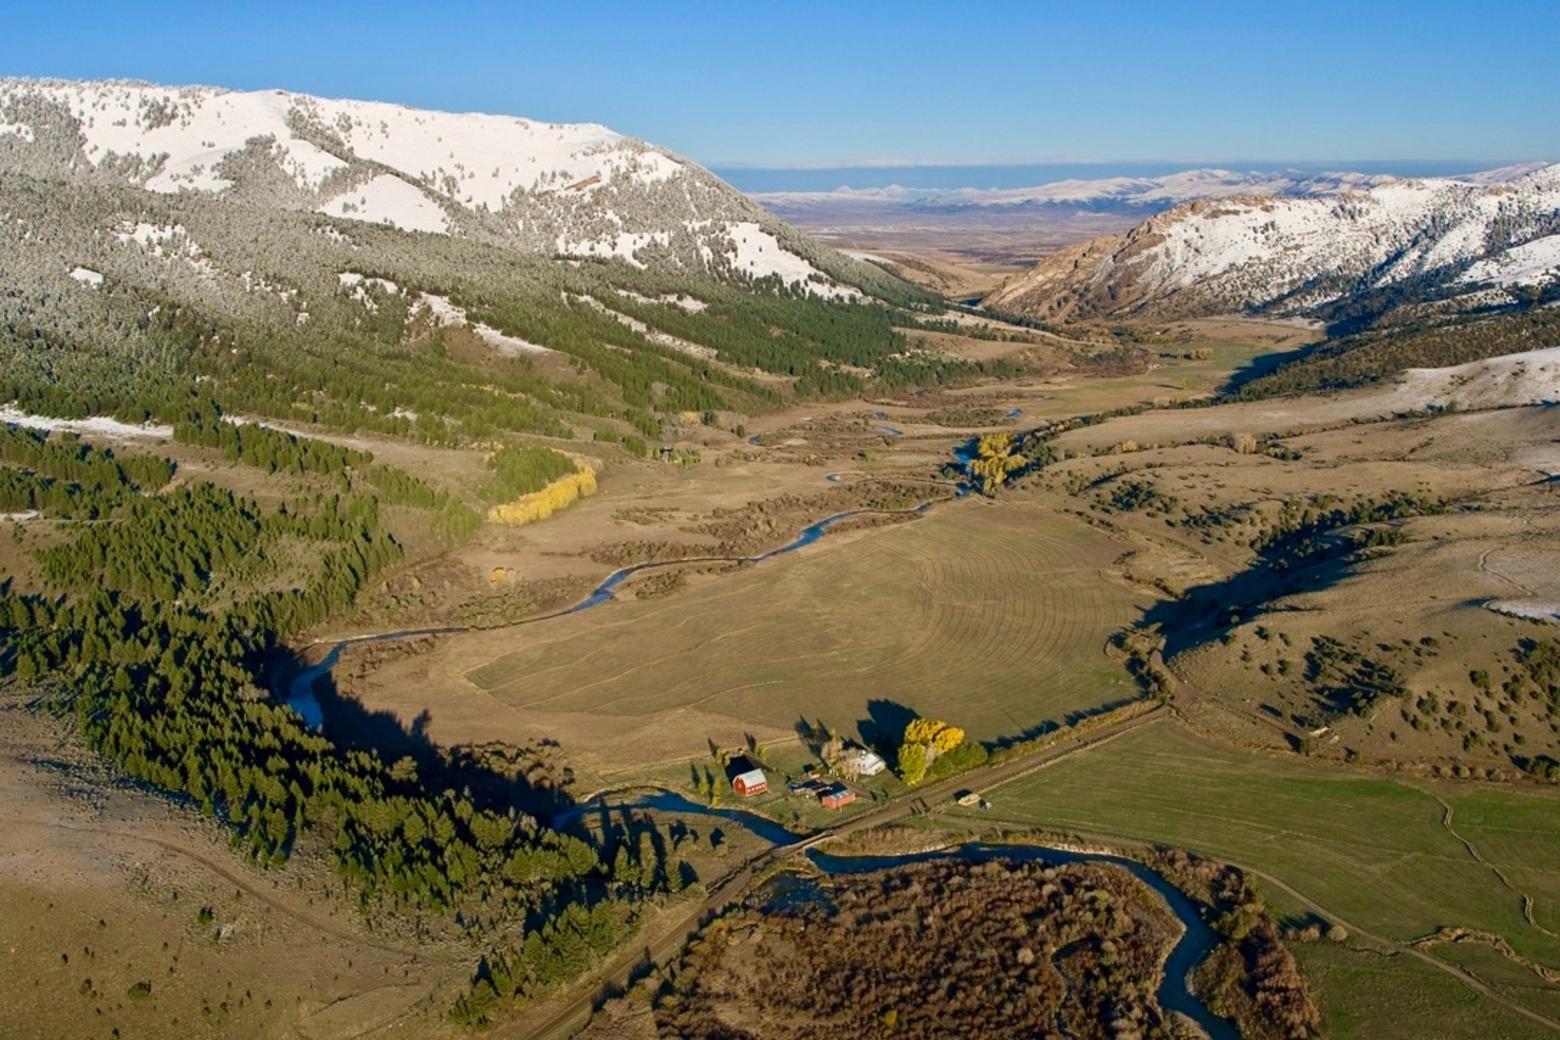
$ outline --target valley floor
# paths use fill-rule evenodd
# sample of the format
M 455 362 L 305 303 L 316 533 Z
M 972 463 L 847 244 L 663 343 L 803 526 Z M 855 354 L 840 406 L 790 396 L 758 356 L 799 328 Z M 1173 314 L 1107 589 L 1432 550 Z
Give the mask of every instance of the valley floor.
M 1427 615 L 1405 614 L 1390 639 L 1434 633 L 1439 653 L 1409 654 L 1401 667 L 1414 690 L 1450 690 L 1469 661 L 1499 663 L 1526 633 L 1544 637 L 1544 623 L 1495 615 L 1481 604 L 1498 595 L 1560 598 L 1544 584 L 1558 546 L 1544 521 L 1542 480 L 1553 415 L 1520 407 L 1522 394 L 1473 402 L 1486 410 L 1435 418 L 1408 387 L 1259 405 L 1149 412 L 1066 433 L 1056 441 L 1073 457 L 1030 485 L 987 500 L 942 501 L 918 519 L 831 535 L 779 564 L 689 576 L 686 587 L 641 599 L 629 587 L 618 604 L 540 625 L 454 636 L 427 652 L 376 664 L 348 687 L 363 703 L 406 720 L 422 711 L 434 740 L 559 738 L 584 791 L 649 782 L 689 791 L 688 764 L 752 736 L 779 771 L 796 774 L 809 758 L 795 725 L 816 718 L 873 740 L 876 726 L 908 712 L 950 718 L 987 742 L 1018 738 L 1134 696 L 1121 656 L 1106 644 L 1115 630 L 1155 617 L 1166 592 L 1216 585 L 1250 566 L 1241 520 L 1318 493 L 1342 501 L 1395 491 L 1466 503 L 1451 513 L 1400 522 L 1407 544 L 1316 590 L 1294 589 L 1319 605 L 1276 616 L 1270 603 L 1236 631 L 1233 651 L 1213 642 L 1171 661 L 1183 678 L 1182 723 L 1159 723 L 986 793 L 994 809 L 941 812 L 928 822 L 958 829 L 1029 828 L 1186 847 L 1245 866 L 1298 935 L 1312 919 L 1349 923 L 1354 939 L 1294 946 L 1316 985 L 1328 1035 L 1468 1036 L 1478 1022 L 1499 1021 L 1501 1036 L 1546 1035 L 1560 999 L 1552 973 L 1559 962 L 1553 790 L 1513 783 L 1511 759 L 1557 747 L 1551 716 L 1523 714 L 1516 746 L 1454 744 L 1467 730 L 1400 725 L 1388 741 L 1387 701 L 1371 717 L 1337 716 L 1308 761 L 1293 753 L 1309 726 L 1262 708 L 1262 687 L 1288 680 L 1236 659 L 1263 623 L 1297 645 L 1334 628 L 1294 628 L 1307 619 L 1340 621 L 1355 634 L 1383 628 L 1382 602 L 1416 602 L 1436 580 Z M 761 437 L 768 455 L 730 463 L 732 476 L 807 462 L 801 476 L 847 484 L 933 464 L 950 439 L 902 404 L 885 420 L 793 415 Z M 1140 376 L 1004 390 L 969 407 L 1022 408 L 1021 424 L 1175 394 L 1195 385 L 1199 361 Z M 1142 510 L 1111 500 L 1112 488 L 1149 477 L 1169 500 Z M 832 819 L 779 798 L 755 806 L 795 825 L 821 827 Z M 1496 785 L 1450 781 L 1455 763 L 1503 779 Z M 1227 445 L 1250 430 L 1273 452 L 1244 454 Z M 1296 684 L 1285 710 L 1301 720 L 1316 711 Z M 862 423 L 898 430 L 864 448 Z M 1403 1003 L 1381 1001 L 1382 980 L 1401 991 Z M 903 790 L 892 782 L 867 786 L 886 798 Z M 1207 369 L 1241 363 L 1224 352 Z
M 1141 698 L 1136 671 L 1164 669 L 1169 715 L 980 792 L 992 808 L 955 808 L 944 795 L 909 824 L 946 837 L 1034 831 L 1183 847 L 1245 867 L 1287 927 L 1332 1036 L 1547 1036 L 1560 1016 L 1560 798 L 1522 770 L 1558 746 L 1547 678 L 1522 647 L 1555 640 L 1551 623 L 1487 609 L 1489 599 L 1560 602 L 1552 511 L 1555 416 L 1486 379 L 1469 412 L 1429 412 L 1424 384 L 1270 403 L 1176 408 L 1275 350 L 1294 349 L 1311 331 L 1230 320 L 1146 330 L 1164 344 L 1147 374 L 1074 373 L 960 390 L 790 408 L 737 430 L 691 430 L 698 465 L 637 462 L 605 466 L 599 494 L 538 525 L 488 528 L 455 550 L 424 543 L 297 649 L 301 663 L 344 636 L 441 626 L 451 633 L 347 647 L 322 692 L 327 735 L 395 755 L 456 747 L 514 756 L 513 794 L 565 803 L 603 791 L 657 785 L 694 799 L 711 749 L 751 745 L 770 765 L 772 793 L 745 806 L 805 832 L 916 797 L 889 774 L 860 785 L 864 798 L 836 814 L 781 792 L 816 756 L 804 735 L 818 722 L 888 750 L 912 715 L 946 719 L 994 749 L 1048 733 Z M 0 923 L 0 947 L 12 950 L 3 1018 L 53 1036 L 56 1023 L 90 1021 L 131 1038 L 174 1019 L 191 1035 L 347 1037 L 458 1034 L 446 1010 L 467 979 L 474 951 L 435 934 L 377 934 L 303 857 L 279 872 L 244 866 L 184 810 L 108 781 L 69 779 L 81 766 L 52 722 L 7 704 L 0 785 L 0 903 L 31 908 Z M 1062 457 L 991 498 L 956 495 L 943 465 L 976 435 L 1045 429 L 1053 420 L 1121 408 L 1145 409 L 1049 438 Z M 700 848 L 697 873 L 709 887 L 740 871 L 764 844 L 731 825 L 729 842 Z M 1415 507 L 1331 521 L 1298 549 L 1280 535 L 1392 492 Z M 408 472 L 431 475 L 470 459 L 368 438 Z M 563 614 L 617 567 L 665 563 L 631 576 L 601 607 Z M 804 549 L 752 563 L 822 517 L 860 510 Z M 697 892 L 660 907 L 637 941 L 647 945 L 699 904 Z M 590 979 L 500 1028 L 518 1037 L 555 1008 L 593 993 Z M 1347 664 L 1343 687 L 1380 683 L 1357 710 L 1317 694 Z M 1317 920 L 1345 925 L 1345 940 L 1302 941 Z M 964 350 L 1001 352 L 1014 344 L 970 339 Z

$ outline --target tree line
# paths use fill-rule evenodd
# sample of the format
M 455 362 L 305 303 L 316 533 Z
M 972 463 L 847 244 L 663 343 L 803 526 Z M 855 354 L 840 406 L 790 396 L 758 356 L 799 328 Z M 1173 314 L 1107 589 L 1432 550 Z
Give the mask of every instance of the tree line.
M 447 909 L 467 900 L 530 905 L 549 891 L 571 891 L 602 867 L 588 843 L 544 829 L 528 816 L 479 808 L 465 792 L 426 789 L 370 752 L 343 749 L 306 726 L 256 685 L 262 664 L 285 639 L 343 610 L 367 582 L 402 555 L 398 543 L 380 528 L 377 502 L 364 495 L 321 494 L 266 511 L 251 500 L 205 482 L 125 498 L 107 481 L 99 492 L 77 483 L 82 495 L 97 498 L 110 523 L 71 524 L 67 541 L 38 551 L 44 579 L 67 595 L 21 592 L 7 583 L 0 594 L 0 668 L 26 682 L 55 687 L 86 743 L 131 777 L 188 796 L 192 803 L 230 826 L 239 845 L 262 864 L 283 863 L 307 834 L 317 838 L 352 891 L 365 903 L 404 909 Z M 314 571 L 296 587 L 255 593 L 220 607 L 206 604 L 200 592 L 271 538 L 303 538 L 320 546 Z

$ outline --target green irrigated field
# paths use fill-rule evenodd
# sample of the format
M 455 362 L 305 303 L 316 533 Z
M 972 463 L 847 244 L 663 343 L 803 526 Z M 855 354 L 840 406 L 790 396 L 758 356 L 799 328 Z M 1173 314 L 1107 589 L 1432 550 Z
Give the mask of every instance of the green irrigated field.
M 1406 955 L 1388 955 L 1324 941 L 1293 946 L 1322 1012 L 1322 1035 L 1332 1038 L 1358 1037 L 1373 1040 L 1443 1040 L 1478 1037 L 1525 1040 L 1554 1037 L 1553 1031 L 1467 988 L 1427 963 Z M 1542 1005 L 1522 1001 L 1543 1012 Z
M 1498 865 L 1512 887 L 1534 899 L 1532 911 L 1537 925 L 1551 933 L 1560 933 L 1560 797 L 1535 794 L 1520 797 L 1506 790 L 1446 785 L 1439 790 L 1442 798 L 1454 808 L 1450 826 L 1471 844 L 1487 862 Z M 1556 966 L 1556 958 L 1551 954 L 1546 962 Z
M 574 748 L 591 749 L 592 735 L 574 731 L 586 720 L 598 734 L 605 716 L 680 727 L 676 733 L 635 736 L 635 750 L 611 763 L 622 771 L 677 755 L 644 756 L 647 747 L 702 754 L 709 738 L 725 744 L 748 729 L 761 737 L 790 734 L 799 718 L 823 719 L 841 732 L 902 726 L 906 711 L 949 719 L 980 740 L 1006 737 L 1138 695 L 1127 674 L 1104 650 L 1111 632 L 1135 618 L 1139 604 L 1130 590 L 1104 572 L 1121 549 L 1112 539 L 1071 518 L 1035 504 L 968 502 L 943 504 L 920 520 L 864 534 L 829 536 L 817 545 L 663 601 L 626 602 L 516 631 L 500 644 L 493 633 L 445 648 L 452 666 L 464 661 L 465 677 L 489 697 Z
M 1442 824 L 1443 808 L 1434 791 L 1407 782 L 1331 768 L 1293 758 L 1250 753 L 1209 742 L 1176 725 L 1158 725 L 1136 731 L 995 790 L 991 814 L 1006 820 L 1176 844 L 1271 874 L 1341 918 L 1392 939 L 1406 942 L 1445 927 L 1475 927 L 1503 934 L 1518 951 L 1549 963 L 1560 963 L 1560 939 L 1525 922 L 1520 895 L 1505 886 L 1490 866 L 1499 866 L 1542 905 L 1560 896 L 1553 858 L 1540 867 L 1560 839 L 1560 796 L 1544 792 L 1445 786 L 1443 798 L 1477 808 L 1478 817 L 1454 818 L 1454 827 L 1478 848 L 1482 863 Z M 1480 839 L 1491 832 L 1506 837 L 1481 847 Z

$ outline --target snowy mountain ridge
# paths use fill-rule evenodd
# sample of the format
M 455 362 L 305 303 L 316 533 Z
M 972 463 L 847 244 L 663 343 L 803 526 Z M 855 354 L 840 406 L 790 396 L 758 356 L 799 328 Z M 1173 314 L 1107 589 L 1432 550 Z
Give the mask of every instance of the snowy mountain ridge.
M 653 145 L 593 124 L 555 124 L 508 116 L 441 113 L 380 102 L 327 99 L 279 90 L 237 91 L 214 87 L 166 87 L 137 82 L 0 79 L 0 168 L 44 179 L 66 178 L 133 186 L 164 194 L 192 192 L 385 224 L 406 230 L 498 240 L 532 252 L 581 257 L 619 257 L 632 264 L 705 271 L 745 279 L 770 278 L 826 296 L 851 296 L 857 292 L 820 269 L 849 270 L 852 265 L 793 232 L 702 168 Z
M 1478 178 L 1401 180 L 1301 197 L 1241 194 L 1186 203 L 1152 217 L 1123 234 L 1105 236 L 1049 256 L 993 293 L 985 302 L 994 308 L 1044 318 L 1096 315 L 1184 316 L 1240 311 L 1320 318 L 1346 307 L 1460 309 L 1513 304 L 1525 290 L 1543 293 L 1560 278 L 1560 164 L 1494 172 Z

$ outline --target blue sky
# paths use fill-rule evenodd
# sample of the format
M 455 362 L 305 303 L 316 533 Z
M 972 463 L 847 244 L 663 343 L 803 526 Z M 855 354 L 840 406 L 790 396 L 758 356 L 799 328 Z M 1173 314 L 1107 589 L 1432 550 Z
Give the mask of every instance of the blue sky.
M 634 3 L 402 4 L 39 3 L 5 0 L 0 74 L 86 78 L 117 76 L 378 99 L 443 109 L 503 112 L 553 120 L 602 122 L 716 166 L 899 162 L 1190 161 L 1344 161 L 1352 159 L 1560 159 L 1560 2 L 1510 2 L 1189 3 Z

